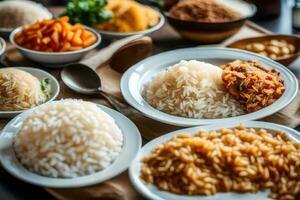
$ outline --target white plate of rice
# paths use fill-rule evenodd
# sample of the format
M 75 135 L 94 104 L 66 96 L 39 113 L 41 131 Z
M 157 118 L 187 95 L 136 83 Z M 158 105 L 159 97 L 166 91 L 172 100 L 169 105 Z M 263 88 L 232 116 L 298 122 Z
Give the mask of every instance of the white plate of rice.
M 107 107 L 88 102 L 84 102 L 80 100 L 66 99 L 47 103 L 18 115 L 5 126 L 0 137 L 0 160 L 3 166 L 9 173 L 22 180 L 35 185 L 54 188 L 71 188 L 87 186 L 97 184 L 114 177 L 118 175 L 127 169 L 141 147 L 141 137 L 139 132 L 135 125 L 127 118 L 123 115 Z
M 141 112 L 146 116 L 164 123 L 179 126 L 194 126 L 215 123 L 224 123 L 232 121 L 244 121 L 260 119 L 275 113 L 287 106 L 296 96 L 298 89 L 298 82 L 294 74 L 287 68 L 278 63 L 260 55 L 246 51 L 236 49 L 224 48 L 186 48 L 162 53 L 148 58 L 136 64 L 126 71 L 121 80 L 121 90 L 124 97 L 129 104 Z M 217 80 L 215 74 L 219 75 L 222 73 L 218 66 L 234 61 L 235 60 L 256 60 L 261 62 L 265 66 L 273 68 L 280 73 L 286 87 L 284 94 L 272 104 L 258 111 L 246 114 L 243 111 L 238 102 L 220 88 L 219 80 Z M 165 99 L 166 86 L 174 88 L 173 91 L 179 91 L 179 95 L 175 92 L 171 99 L 170 95 Z M 186 100 L 185 92 L 190 92 L 196 96 L 191 96 Z M 184 95 L 185 101 L 183 101 L 180 95 Z
M 177 195 L 177 194 L 160 190 L 155 186 L 151 184 L 145 184 L 143 180 L 140 177 L 143 158 L 150 155 L 153 149 L 161 144 L 166 142 L 175 136 L 181 134 L 195 135 L 199 130 L 203 130 L 208 132 L 221 129 L 222 128 L 232 128 L 240 126 L 240 122 L 236 121 L 230 123 L 214 125 L 209 125 L 197 127 L 187 128 L 169 133 L 153 140 L 146 144 L 140 151 L 130 166 L 129 171 L 129 176 L 131 181 L 133 185 L 142 195 L 148 199 L 163 200 L 167 199 L 178 200 L 224 200 L 224 199 L 237 200 L 243 199 L 244 200 L 263 200 L 272 199 L 268 197 L 270 191 L 260 191 L 256 193 L 240 193 L 228 192 L 226 193 L 222 192 L 218 192 L 212 196 L 196 195 Z M 280 131 L 287 135 L 291 140 L 297 142 L 295 143 L 300 143 L 300 133 L 294 129 L 284 126 L 272 123 L 265 122 L 251 121 L 243 122 L 243 124 L 246 128 L 263 129 L 271 131 Z M 245 145 L 250 145 L 246 141 Z M 237 145 L 231 148 L 238 147 Z
M 60 90 L 60 86 L 56 78 L 47 72 L 43 70 L 35 68 L 27 67 L 12 67 L 10 68 L 0 68 L 0 83 L 2 84 L 0 88 L 0 94 L 1 99 L 0 106 L 0 118 L 11 118 L 29 109 L 41 104 L 55 100 L 59 94 Z M 47 81 L 47 88 L 48 94 L 46 95 L 41 91 L 42 83 Z M 5 76 L 3 71 L 8 69 L 9 71 L 5 71 Z M 1 97 L 2 94 L 6 97 Z

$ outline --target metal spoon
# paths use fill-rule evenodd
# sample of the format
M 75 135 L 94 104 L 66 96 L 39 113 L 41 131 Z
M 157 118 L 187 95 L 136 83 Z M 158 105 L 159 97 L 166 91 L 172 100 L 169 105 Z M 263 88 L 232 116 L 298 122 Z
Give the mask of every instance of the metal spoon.
M 71 66 L 73 67 L 68 67 L 63 70 L 61 74 L 61 77 L 64 83 L 71 89 L 79 93 L 90 95 L 98 94 L 105 98 L 115 109 L 122 113 L 124 109 L 125 105 L 108 94 L 103 91 L 101 85 L 101 80 L 97 73 L 92 69 L 84 65 L 78 64 L 74 65 Z
M 124 113 L 126 109 L 124 104 L 119 101 L 103 91 L 101 85 L 101 79 L 95 71 L 97 67 L 106 62 L 111 58 L 114 53 L 118 51 L 118 49 L 132 41 L 142 37 L 142 35 L 137 35 L 119 40 L 113 43 L 107 47 L 101 50 L 91 57 L 78 63 L 71 64 L 64 68 L 61 73 L 61 77 L 64 83 L 71 89 L 79 93 L 88 95 L 99 94 L 107 100 L 114 108 L 120 112 Z

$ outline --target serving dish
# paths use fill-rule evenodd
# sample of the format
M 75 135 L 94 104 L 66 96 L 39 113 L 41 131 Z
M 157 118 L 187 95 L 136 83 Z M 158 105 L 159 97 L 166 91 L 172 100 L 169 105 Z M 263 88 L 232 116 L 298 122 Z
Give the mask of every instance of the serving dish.
M 22 30 L 22 27 L 17 27 L 10 35 L 10 41 L 13 46 L 14 46 L 27 58 L 38 63 L 40 63 L 47 66 L 47 67 L 56 68 L 61 67 L 65 65 L 79 60 L 85 56 L 88 52 L 95 48 L 100 44 L 101 40 L 101 36 L 93 29 L 88 27 L 84 27 L 89 31 L 92 32 L 97 38 L 96 42 L 90 46 L 87 47 L 80 50 L 64 52 L 45 52 L 37 51 L 29 49 L 22 47 L 15 42 L 14 39 L 15 35 Z
M 148 117 L 164 123 L 179 126 L 192 126 L 216 123 L 221 123 L 223 124 L 232 121 L 256 120 L 270 115 L 282 109 L 290 103 L 296 96 L 298 89 L 298 82 L 294 74 L 290 70 L 278 63 L 272 60 L 254 53 L 242 50 L 226 48 L 188 48 L 184 49 L 175 50 L 159 54 L 148 58 L 138 63 L 125 72 L 121 80 L 121 91 L 123 96 L 128 103 Z M 259 61 L 264 65 L 276 69 L 281 74 L 286 86 L 288 86 L 282 96 L 272 104 L 258 111 L 240 116 L 220 119 L 194 119 L 175 116 L 159 111 L 148 104 L 142 96 L 143 87 L 154 75 L 172 65 L 179 62 L 181 60 L 193 60 L 193 59 L 210 63 L 218 66 L 232 61 L 237 59 L 244 60 L 255 60 Z
M 0 35 L 5 38 L 9 38 L 9 36 L 13 30 L 13 28 L 0 28 Z
M 134 158 L 141 146 L 141 137 L 139 132 L 135 125 L 127 118 L 123 115 L 111 109 L 101 105 L 98 105 L 99 108 L 114 118 L 117 124 L 121 130 L 124 138 L 123 150 L 117 159 L 108 167 L 103 170 L 90 175 L 73 178 L 50 178 L 33 173 L 22 166 L 17 159 L 12 144 L 14 135 L 17 133 L 26 117 L 29 116 L 32 111 L 32 109 L 19 115 L 9 122 L 2 131 L 0 138 L 0 161 L 5 169 L 14 176 L 22 180 L 35 185 L 54 188 L 70 188 L 81 187 L 96 184 L 112 178 L 118 175 L 127 169 L 130 163 Z
M 248 44 L 252 43 L 268 41 L 273 40 L 284 40 L 291 44 L 295 47 L 295 53 L 292 54 L 286 57 L 275 59 L 274 60 L 282 64 L 283 65 L 287 66 L 297 59 L 300 55 L 300 37 L 295 35 L 287 35 L 276 34 L 272 35 L 267 35 L 256 37 L 247 38 L 239 40 L 227 45 L 227 47 L 231 48 L 235 48 L 242 49 Z
M 246 193 L 242 194 L 232 193 L 218 193 L 213 196 L 200 196 L 196 195 L 194 196 L 178 195 L 167 192 L 160 191 L 156 187 L 152 185 L 148 185 L 144 184 L 140 178 L 141 161 L 145 156 L 150 155 L 153 148 L 179 134 L 185 133 L 188 134 L 195 134 L 201 129 L 208 131 L 217 130 L 221 128 L 231 128 L 235 127 L 239 125 L 240 121 L 233 121 L 225 124 L 211 125 L 198 127 L 188 128 L 172 132 L 155 139 L 146 144 L 140 151 L 130 166 L 129 171 L 129 176 L 132 183 L 135 188 L 145 197 L 149 199 L 161 200 L 165 199 L 184 200 L 194 200 L 198 199 L 209 200 L 218 200 L 229 199 L 233 200 L 244 199 L 248 200 L 261 199 L 270 199 L 266 196 L 268 196 L 269 191 L 265 191 L 256 193 Z M 300 133 L 294 129 L 280 125 L 272 123 L 262 122 L 249 121 L 242 123 L 247 127 L 271 130 L 279 130 L 284 132 L 293 140 L 300 143 Z
M 164 25 L 165 21 L 165 17 L 161 14 L 160 15 L 160 19 L 159 23 L 152 27 L 143 31 L 133 32 L 126 32 L 122 33 L 116 32 L 103 31 L 103 30 L 96 29 L 99 34 L 100 34 L 104 41 L 108 41 L 121 39 L 127 37 L 134 35 L 139 35 L 139 34 L 143 35 L 147 35 L 152 33 L 158 30 Z
M 2 38 L 0 38 L 0 55 L 1 57 L 4 53 L 6 48 L 6 43 L 4 39 Z
M 35 68 L 27 67 L 17 67 L 17 69 L 23 70 L 29 73 L 35 77 L 40 81 L 41 81 L 45 78 L 49 78 L 52 91 L 50 98 L 44 103 L 49 102 L 50 102 L 56 99 L 59 94 L 60 90 L 60 86 L 58 82 L 55 77 L 54 77 L 46 71 Z M 0 111 L 0 118 L 10 118 L 14 117 L 19 114 L 26 111 L 27 110 L 21 110 L 17 111 Z
M 251 18 L 256 13 L 256 9 L 255 5 L 242 0 L 229 0 L 227 1 L 217 0 L 218 3 L 223 4 L 241 14 L 243 18 L 234 21 L 214 23 L 204 22 L 198 22 L 181 20 L 170 16 L 167 11 L 165 14 L 167 20 L 174 29 L 184 38 L 194 41 L 204 43 L 217 43 L 222 41 L 237 33 L 240 29 L 245 23 L 247 19 Z
M 43 11 L 44 15 L 44 17 L 43 18 L 40 14 L 39 17 L 35 16 L 31 16 L 30 22 L 33 22 L 38 19 L 46 18 L 50 19 L 53 18 L 53 14 L 46 8 L 40 3 L 37 3 L 33 1 L 27 1 L 19 2 L 12 1 L 8 2 L 3 2 L 0 4 L 6 4 L 5 8 L 9 8 L 6 10 L 11 14 L 6 16 L 10 17 L 15 18 L 19 21 L 25 17 L 26 18 L 28 13 L 37 13 L 37 8 L 39 11 Z M 8 39 L 11 32 L 17 27 L 15 26 L 13 27 L 0 27 L 0 36 L 6 39 Z M 7 21 L 7 17 L 1 20 Z M 15 21 L 15 19 L 10 19 L 11 22 Z M 19 9 L 23 9 L 20 13 Z M 27 23 L 29 22 L 28 19 L 24 21 L 28 22 Z M 16 25 L 19 26 L 23 24 L 21 24 Z M 10 4 L 9 6 L 6 5 Z M 4 13 L 7 14 L 7 13 L 8 12 Z M 16 12 L 14 13 L 11 12 Z

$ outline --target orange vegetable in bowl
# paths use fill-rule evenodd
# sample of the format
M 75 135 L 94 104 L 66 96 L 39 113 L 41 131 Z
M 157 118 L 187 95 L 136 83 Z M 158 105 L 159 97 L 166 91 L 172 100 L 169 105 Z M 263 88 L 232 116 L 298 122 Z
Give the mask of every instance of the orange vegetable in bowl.
M 129 0 L 108 0 L 108 4 L 104 9 L 110 12 L 113 17 L 109 20 L 94 25 L 95 28 L 103 31 L 116 32 L 134 32 L 143 31 L 152 27 L 158 24 L 161 19 L 159 13 L 155 10 L 150 7 L 146 6 L 135 1 Z
M 14 39 L 15 43 L 22 47 L 27 48 L 32 50 L 48 52 L 62 52 L 79 50 L 84 48 L 90 46 L 96 42 L 97 38 L 93 33 L 85 29 L 85 27 L 80 24 L 71 25 L 69 22 L 69 17 L 64 17 L 57 19 L 50 19 L 37 21 L 36 23 L 24 26 L 22 30 L 15 35 Z

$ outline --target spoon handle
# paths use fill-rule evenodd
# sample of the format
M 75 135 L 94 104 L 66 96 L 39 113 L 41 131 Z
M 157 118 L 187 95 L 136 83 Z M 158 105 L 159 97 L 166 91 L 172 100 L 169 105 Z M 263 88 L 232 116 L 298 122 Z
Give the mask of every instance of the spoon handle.
M 110 95 L 102 91 L 99 91 L 99 94 L 105 98 L 111 105 L 113 107 L 118 111 L 121 113 L 125 114 L 126 116 L 126 113 L 124 113 L 125 109 L 129 107 L 123 103 Z
M 132 41 L 138 39 L 142 37 L 142 35 L 135 35 L 128 37 L 118 40 L 117 41 L 110 44 L 109 46 L 102 49 L 89 58 L 80 61 L 80 63 L 88 66 L 94 70 L 96 70 L 98 66 L 102 65 L 103 64 L 109 60 L 115 52 L 116 52 L 122 47 Z

